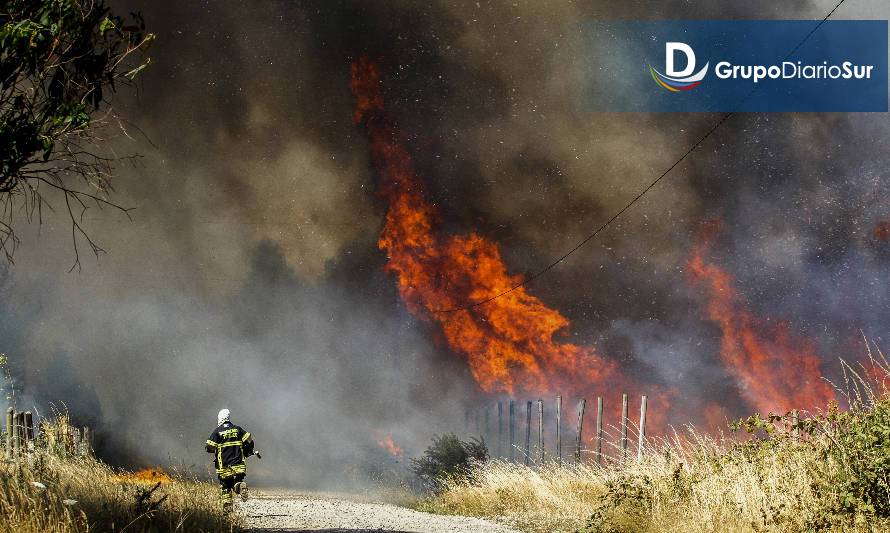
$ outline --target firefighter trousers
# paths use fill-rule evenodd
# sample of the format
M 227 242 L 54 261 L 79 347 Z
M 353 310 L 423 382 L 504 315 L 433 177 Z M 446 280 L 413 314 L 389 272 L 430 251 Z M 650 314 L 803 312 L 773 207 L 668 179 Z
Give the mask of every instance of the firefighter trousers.
M 233 475 L 225 477 L 218 476 L 221 488 L 221 498 L 224 504 L 232 504 L 232 494 L 235 484 L 244 480 L 245 474 L 241 473 L 237 473 Z

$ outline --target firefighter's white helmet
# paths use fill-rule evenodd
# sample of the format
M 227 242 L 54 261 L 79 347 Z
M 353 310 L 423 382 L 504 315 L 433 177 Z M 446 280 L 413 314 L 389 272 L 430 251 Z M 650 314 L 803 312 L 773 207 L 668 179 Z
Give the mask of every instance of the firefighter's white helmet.
M 224 422 L 229 421 L 230 416 L 230 412 L 229 410 L 224 408 L 225 409 L 220 410 L 218 414 L 218 425 L 222 425 Z

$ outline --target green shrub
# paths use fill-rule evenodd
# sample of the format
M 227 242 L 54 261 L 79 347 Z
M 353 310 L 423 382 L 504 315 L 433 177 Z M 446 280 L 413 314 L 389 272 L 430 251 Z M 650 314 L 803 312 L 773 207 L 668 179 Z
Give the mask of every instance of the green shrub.
M 822 421 L 829 445 L 823 449 L 823 458 L 834 467 L 825 472 L 825 482 L 835 490 L 835 499 L 832 510 L 839 513 L 890 518 L 890 399 L 884 398 L 869 409 L 852 409 L 847 412 L 832 408 Z
M 815 530 L 836 527 L 841 524 L 864 524 L 873 520 L 890 518 L 890 397 L 871 397 L 868 403 L 857 401 L 847 410 L 840 410 L 834 402 L 826 412 L 801 421 L 791 427 L 807 437 L 799 440 L 787 432 L 777 432 L 777 424 L 789 422 L 788 416 L 772 415 L 766 418 L 755 415 L 733 425 L 735 429 L 742 428 L 750 433 L 765 432 L 768 438 L 753 440 L 737 445 L 736 449 L 753 461 L 759 456 L 772 453 L 784 443 L 790 440 L 803 451 L 811 453 L 814 458 L 808 469 L 814 481 L 811 489 L 813 496 L 819 500 L 819 510 L 807 523 Z
M 436 488 L 442 480 L 457 476 L 469 476 L 473 465 L 488 460 L 488 449 L 483 439 L 472 438 L 468 441 L 462 441 L 454 434 L 449 433 L 439 436 L 434 436 L 431 444 L 425 451 L 422 457 L 412 460 L 412 472 L 429 488 Z

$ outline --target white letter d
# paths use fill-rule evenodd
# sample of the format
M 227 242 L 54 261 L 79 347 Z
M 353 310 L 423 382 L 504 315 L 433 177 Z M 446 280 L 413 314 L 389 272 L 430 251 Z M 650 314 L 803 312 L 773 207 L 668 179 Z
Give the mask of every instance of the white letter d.
M 688 44 L 679 42 L 666 42 L 665 75 L 672 77 L 683 77 L 691 75 L 694 71 L 696 60 L 694 51 Z M 674 70 L 674 62 L 675 52 L 681 52 L 685 54 L 687 61 L 686 67 L 681 71 Z

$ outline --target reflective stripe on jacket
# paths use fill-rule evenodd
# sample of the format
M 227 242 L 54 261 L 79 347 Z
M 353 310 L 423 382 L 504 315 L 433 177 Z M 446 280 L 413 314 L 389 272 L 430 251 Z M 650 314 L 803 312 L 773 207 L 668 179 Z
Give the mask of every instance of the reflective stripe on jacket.
M 227 421 L 213 431 L 206 443 L 206 451 L 215 454 L 215 465 L 217 474 L 223 478 L 246 473 L 246 457 L 252 455 L 254 444 L 250 433 L 242 428 Z

